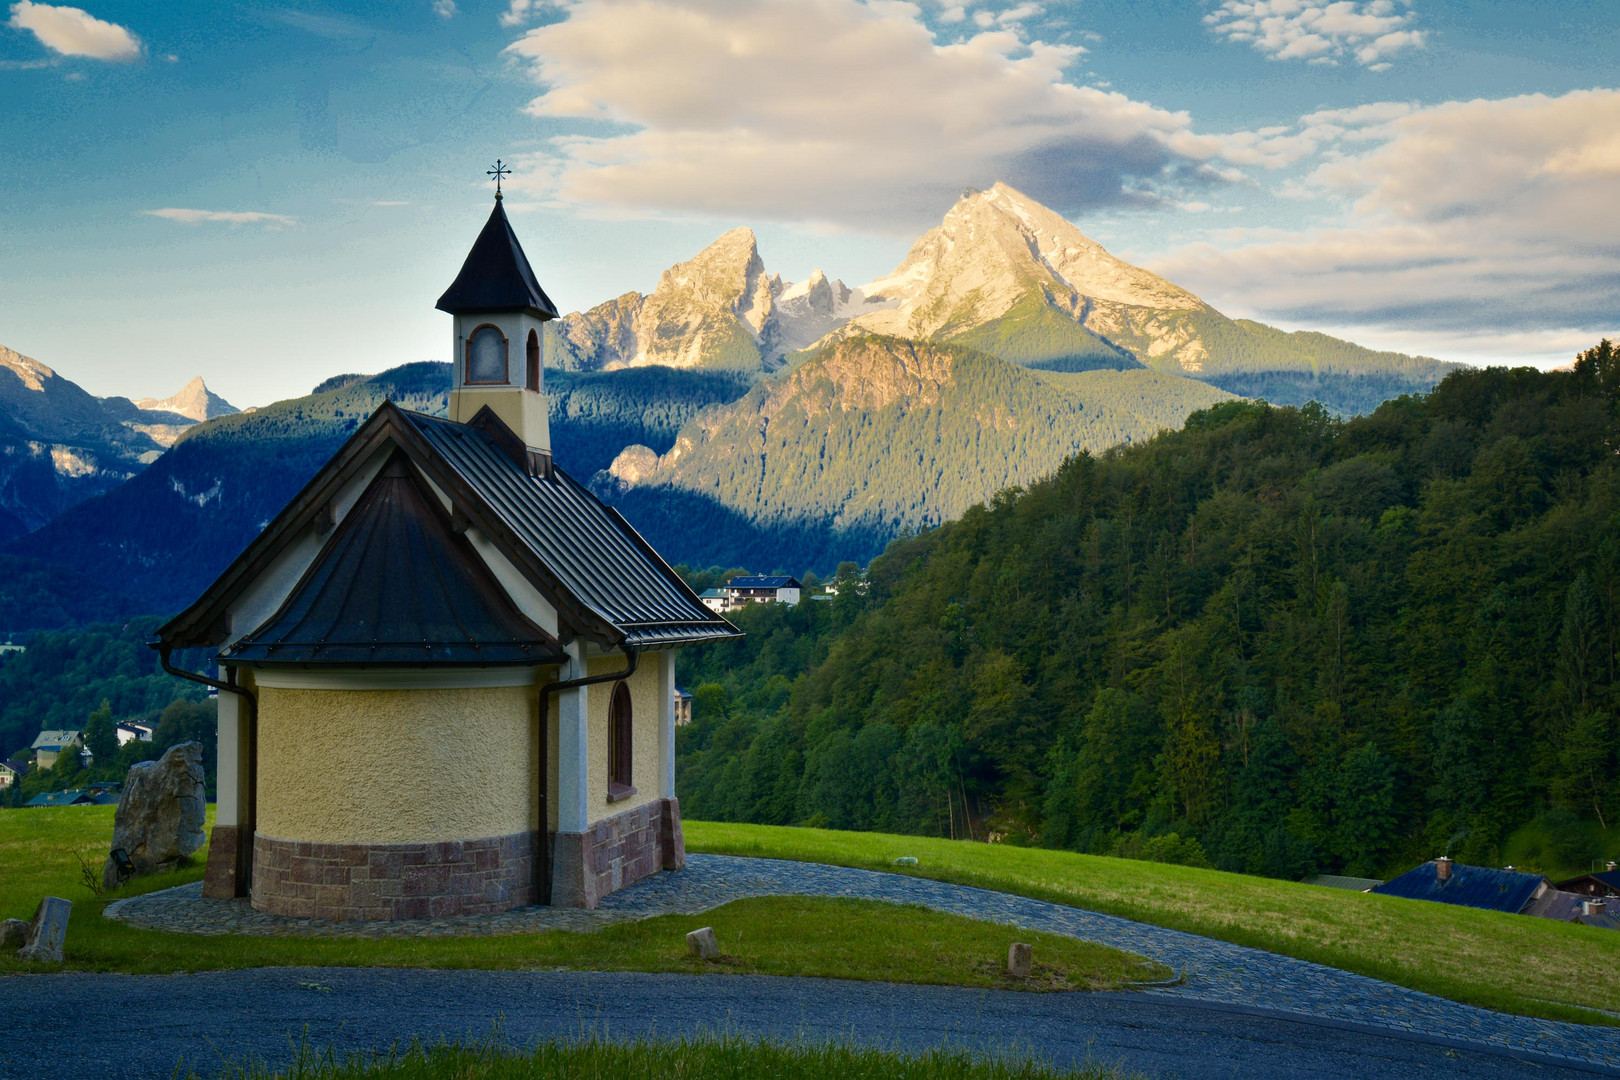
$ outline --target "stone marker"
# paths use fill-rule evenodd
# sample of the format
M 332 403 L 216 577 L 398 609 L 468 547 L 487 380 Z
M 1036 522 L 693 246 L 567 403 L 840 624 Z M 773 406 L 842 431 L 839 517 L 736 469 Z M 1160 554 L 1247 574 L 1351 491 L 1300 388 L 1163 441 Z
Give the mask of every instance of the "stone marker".
M 1007 974 L 1012 977 L 1019 978 L 1026 978 L 1031 975 L 1033 960 L 1032 956 L 1033 950 L 1031 944 L 1014 942 L 1009 948 L 1007 964 Z
M 17 952 L 18 959 L 57 963 L 61 963 L 63 959 L 62 947 L 72 907 L 71 902 L 57 897 L 47 896 L 42 899 L 37 909 L 27 937 L 27 944 Z
M 709 927 L 704 927 L 688 933 L 686 937 L 689 949 L 689 955 L 705 959 L 717 957 L 720 952 L 713 930 Z
M 0 922 L 0 950 L 13 951 L 19 949 L 25 945 L 30 926 L 29 922 L 19 919 L 6 919 Z
M 133 863 L 135 876 L 173 868 L 180 860 L 200 848 L 206 839 L 203 830 L 206 806 L 201 743 L 192 741 L 175 745 L 155 762 L 137 763 L 129 770 L 116 812 L 111 850 L 124 849 Z M 103 872 L 104 887 L 111 889 L 122 883 L 117 865 L 109 853 Z

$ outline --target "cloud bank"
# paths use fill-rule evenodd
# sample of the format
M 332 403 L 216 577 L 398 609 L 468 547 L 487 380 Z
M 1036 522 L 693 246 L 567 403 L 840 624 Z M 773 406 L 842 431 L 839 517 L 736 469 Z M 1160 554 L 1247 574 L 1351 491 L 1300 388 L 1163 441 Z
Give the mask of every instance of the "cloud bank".
M 138 38 L 122 26 L 95 18 L 82 9 L 36 3 L 26 0 L 11 4 L 8 25 L 15 29 L 29 31 L 48 49 L 65 56 L 79 56 L 108 61 L 133 61 L 141 56 L 141 44 Z
M 185 208 L 164 208 L 142 212 L 146 215 L 189 225 L 209 223 L 222 223 L 234 225 L 261 225 L 278 228 L 295 226 L 297 222 L 295 218 L 271 213 L 246 211 L 215 211 Z
M 600 122 L 606 133 L 557 138 L 551 153 L 530 155 L 516 187 L 528 194 L 618 211 L 679 213 L 801 221 L 902 233 L 933 222 L 965 185 L 985 186 L 1001 178 L 1068 214 L 1117 205 L 1160 205 L 1219 178 L 1207 165 L 1220 145 L 1193 133 L 1189 116 L 1064 80 L 1084 49 L 1027 39 L 1020 25 L 1002 23 L 953 44 L 937 44 L 915 5 L 880 0 L 580 0 L 563 21 L 531 29 L 508 49 L 547 89 L 527 107 L 537 117 Z
M 1576 329 L 1606 334 L 1620 325 L 1620 172 L 1620 90 L 1598 89 L 1552 97 L 1540 94 L 1426 106 L 1386 103 L 1304 117 L 1297 131 L 1271 137 L 1321 147 L 1322 160 L 1295 189 L 1299 195 L 1336 200 L 1346 208 L 1340 226 L 1307 233 L 1234 233 L 1156 261 L 1154 269 L 1187 286 L 1251 298 L 1256 310 L 1301 321 L 1401 325 L 1444 331 Z
M 1389 57 L 1424 44 L 1425 32 L 1410 28 L 1416 16 L 1406 6 L 1399 7 L 1391 0 L 1331 0 L 1225 0 L 1203 20 L 1213 33 L 1232 41 L 1245 42 L 1271 59 L 1333 64 L 1347 56 L 1371 70 L 1384 70 L 1391 66 Z

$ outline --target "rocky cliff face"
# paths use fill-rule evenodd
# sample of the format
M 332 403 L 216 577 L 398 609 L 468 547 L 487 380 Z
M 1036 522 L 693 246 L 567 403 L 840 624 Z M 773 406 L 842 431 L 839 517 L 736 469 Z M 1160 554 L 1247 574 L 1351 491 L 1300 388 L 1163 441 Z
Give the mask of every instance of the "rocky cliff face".
M 667 269 L 652 294 L 628 293 L 582 313 L 573 313 L 560 319 L 555 338 L 559 365 L 572 370 L 599 370 L 647 365 L 725 370 L 760 374 L 780 367 L 785 354 L 806 347 L 848 320 L 852 290 L 819 274 L 796 287 L 767 272 L 751 229 L 739 228 L 726 233 L 693 258 Z

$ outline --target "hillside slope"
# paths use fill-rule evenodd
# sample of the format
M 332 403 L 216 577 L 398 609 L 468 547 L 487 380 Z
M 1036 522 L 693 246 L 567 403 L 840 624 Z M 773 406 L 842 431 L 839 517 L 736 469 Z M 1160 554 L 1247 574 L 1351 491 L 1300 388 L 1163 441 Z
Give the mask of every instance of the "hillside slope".
M 1550 869 L 1612 857 L 1582 825 L 1620 819 L 1620 762 L 1615 703 L 1620 692 L 1620 546 L 1614 538 L 1620 475 L 1620 356 L 1605 343 L 1567 372 L 1495 369 L 1454 373 L 1428 395 L 1387 403 L 1371 415 L 1340 423 L 1321 411 L 1227 400 L 1142 445 L 1068 460 L 1052 477 L 888 548 L 858 588 L 842 588 L 835 603 L 737 612 L 746 641 L 692 652 L 682 668 L 700 706 L 682 741 L 683 810 L 694 817 L 950 835 L 971 828 L 1077 851 L 1207 859 L 1225 869 L 1296 878 L 1315 871 L 1383 877 L 1443 851 L 1474 865 L 1502 865 L 1506 837 L 1533 820 L 1560 850 L 1533 854 Z

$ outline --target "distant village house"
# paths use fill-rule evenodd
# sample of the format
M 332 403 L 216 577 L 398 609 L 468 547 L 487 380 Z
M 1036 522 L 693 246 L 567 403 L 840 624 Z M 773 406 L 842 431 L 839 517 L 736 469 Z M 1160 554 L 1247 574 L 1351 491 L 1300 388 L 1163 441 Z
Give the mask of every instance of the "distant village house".
M 54 767 L 61 753 L 68 748 L 81 749 L 83 744 L 82 732 L 77 730 L 46 730 L 40 732 L 30 747 L 35 752 L 35 761 L 38 768 L 47 769 Z

